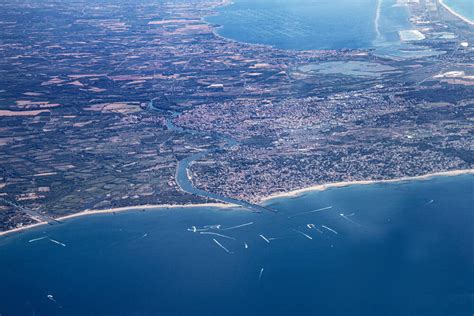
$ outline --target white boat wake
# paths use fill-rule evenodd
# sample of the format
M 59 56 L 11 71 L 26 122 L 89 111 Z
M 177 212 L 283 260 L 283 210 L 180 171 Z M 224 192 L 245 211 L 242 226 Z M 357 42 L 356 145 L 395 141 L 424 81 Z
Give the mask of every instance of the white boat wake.
M 234 253 L 230 251 L 225 247 L 218 241 L 215 239 L 213 239 L 214 242 L 225 251 L 229 254 L 233 254 Z
M 49 239 L 50 241 L 63 247 L 66 247 L 66 244 L 65 244 L 53 239 Z
M 321 227 L 322 227 L 331 232 L 332 232 L 337 235 L 338 233 L 338 232 L 331 228 L 324 225 L 321 225 Z
M 46 236 L 42 237 L 29 240 L 28 242 L 31 243 L 41 240 L 48 238 L 49 237 Z
M 332 206 L 328 206 L 328 207 L 321 208 L 305 212 L 297 213 L 298 214 L 288 216 L 288 218 L 292 218 L 298 216 L 308 214 L 322 211 L 327 210 L 332 208 Z
M 342 213 L 338 215 L 342 216 L 340 217 L 351 223 L 358 226 L 362 226 L 360 224 L 351 219 L 346 215 L 345 215 Z M 354 215 L 353 212 L 350 216 Z
M 200 234 L 207 235 L 213 235 L 228 239 L 235 240 L 236 240 L 236 238 L 229 236 L 221 234 L 210 232 L 200 232 Z
M 215 229 L 219 230 L 221 227 L 221 225 L 220 224 L 216 224 L 214 225 L 205 225 L 204 228 L 209 229 Z
M 234 226 L 222 229 L 222 231 L 232 230 L 235 229 L 251 225 L 253 224 L 253 222 L 249 222 L 247 223 L 246 223 L 239 225 Z
M 261 234 L 259 235 L 265 242 L 270 243 L 270 240 L 265 237 L 265 236 Z
M 201 232 L 210 230 L 208 229 L 210 228 L 199 229 L 195 226 L 191 226 L 193 227 L 187 229 L 188 231 L 196 233 L 197 232 Z
M 432 204 L 434 201 L 433 199 L 429 201 L 424 204 L 424 206 Z
M 293 230 L 298 233 L 311 240 L 313 239 L 312 237 L 305 233 L 295 229 Z

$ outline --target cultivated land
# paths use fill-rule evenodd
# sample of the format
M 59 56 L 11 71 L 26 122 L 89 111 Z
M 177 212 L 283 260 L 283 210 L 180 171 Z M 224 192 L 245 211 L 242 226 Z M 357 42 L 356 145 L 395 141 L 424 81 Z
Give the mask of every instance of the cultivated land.
M 201 18 L 212 13 L 219 1 L 179 1 L 133 5 L 126 1 L 102 1 L 96 6 L 86 5 L 85 1 L 6 1 L 0 4 L 0 230 L 7 230 L 88 210 L 103 210 L 142 205 L 214 203 L 220 201 L 183 191 L 175 178 L 178 161 L 200 152 L 208 153 L 191 164 L 189 172 L 195 187 L 227 197 L 256 203 L 266 196 L 317 185 L 338 182 L 393 179 L 446 171 L 473 169 L 474 52 L 469 43 L 474 43 L 473 28 L 430 0 L 411 5 L 414 24 L 426 38 L 412 43 L 414 50 L 423 47 L 441 52 L 436 56 L 402 59 L 379 56 L 370 50 L 318 51 L 280 51 L 269 47 L 232 42 L 214 35 L 214 25 L 207 25 Z M 352 65 L 350 71 L 342 66 L 340 72 L 334 70 L 335 65 Z M 236 141 L 228 147 L 228 138 Z

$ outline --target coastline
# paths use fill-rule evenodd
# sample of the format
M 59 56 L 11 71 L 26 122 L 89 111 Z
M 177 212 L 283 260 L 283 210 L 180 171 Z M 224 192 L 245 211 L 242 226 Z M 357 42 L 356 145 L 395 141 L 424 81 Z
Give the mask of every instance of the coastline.
M 355 48 L 349 48 L 345 47 L 337 48 L 313 48 L 309 49 L 287 48 L 280 48 L 273 44 L 265 44 L 245 41 L 223 36 L 218 32 L 225 26 L 221 25 L 216 25 L 216 23 L 210 22 L 208 18 L 219 15 L 219 13 L 216 9 L 232 5 L 234 4 L 234 0 L 222 0 L 221 2 L 212 6 L 213 10 L 211 14 L 202 16 L 200 20 L 204 23 L 211 26 L 212 34 L 219 39 L 233 43 L 255 47 L 260 47 L 270 49 L 279 52 L 279 51 L 286 52 L 326 52 L 334 50 L 338 51 L 342 50 L 353 51 L 362 51 L 367 53 L 378 48 L 379 44 L 365 47 Z M 374 20 L 374 28 L 376 35 L 375 39 L 372 40 L 373 43 L 379 41 L 382 36 L 379 23 L 381 17 L 382 3 L 385 0 L 377 0 L 376 13 Z M 381 55 L 379 56 L 395 59 L 395 57 L 390 55 Z M 458 16 L 467 20 L 468 24 L 473 22 L 460 15 Z M 423 40 L 425 37 L 416 39 L 417 40 Z M 410 23 L 412 27 L 416 26 L 412 23 Z M 412 14 L 409 9 L 409 15 L 413 15 Z M 453 14 L 457 14 L 453 10 Z M 437 0 L 442 2 L 444 0 Z M 448 8 L 444 3 L 443 5 Z M 406 3 L 407 7 L 408 3 Z
M 274 199 L 281 198 L 292 198 L 297 197 L 309 192 L 318 191 L 324 191 L 328 189 L 345 187 L 355 185 L 368 185 L 372 184 L 393 183 L 397 183 L 409 181 L 413 181 L 428 180 L 435 177 L 457 176 L 462 175 L 470 174 L 474 174 L 474 169 L 467 169 L 465 170 L 457 170 L 442 172 L 433 173 L 424 175 L 409 177 L 405 177 L 393 179 L 381 180 L 369 180 L 351 181 L 347 181 L 324 184 L 316 185 L 288 192 L 276 193 L 266 197 L 262 198 L 259 203 L 264 203 Z
M 470 25 L 474 26 L 474 21 L 473 21 L 457 12 L 446 4 L 445 5 L 444 0 L 438 0 L 439 4 L 450 13 L 456 17 L 469 24 Z
M 56 218 L 53 220 L 61 221 L 85 216 L 101 214 L 111 214 L 123 212 L 136 211 L 155 210 L 159 209 L 182 208 L 208 207 L 219 208 L 238 208 L 242 207 L 239 205 L 220 203 L 200 203 L 198 204 L 171 204 L 143 205 L 139 205 L 126 207 L 122 207 L 98 210 L 86 210 L 76 213 L 71 214 Z M 41 221 L 36 223 L 0 232 L 0 237 L 5 236 L 12 234 L 17 233 L 37 227 L 49 224 L 45 221 Z
M 212 25 L 216 25 L 206 19 L 209 17 L 215 16 L 219 14 L 216 10 L 212 14 L 203 16 L 200 19 L 202 22 L 210 26 L 212 30 L 212 34 L 216 37 L 222 40 L 227 41 L 231 43 L 235 43 L 243 45 L 259 47 L 262 47 L 270 49 L 277 51 L 281 51 L 281 50 L 271 45 L 267 44 L 250 43 L 229 38 L 223 36 L 219 34 L 219 30 L 223 27 L 222 25 L 216 26 L 218 27 Z M 212 6 L 213 10 L 234 4 L 234 0 L 224 0 L 219 4 Z
M 294 198 L 313 191 L 322 191 L 333 188 L 338 188 L 356 185 L 365 185 L 387 183 L 397 183 L 409 181 L 413 181 L 428 180 L 435 177 L 457 176 L 461 175 L 474 174 L 474 169 L 467 169 L 465 170 L 457 170 L 427 174 L 418 176 L 384 180 L 372 180 L 348 181 L 316 185 L 300 189 L 287 192 L 277 193 L 261 198 L 259 204 L 262 204 L 271 200 L 279 198 Z M 122 212 L 146 210 L 166 209 L 173 208 L 189 208 L 202 207 L 225 208 L 241 208 L 241 205 L 220 203 L 201 203 L 199 204 L 169 204 L 147 205 L 141 205 L 98 210 L 87 210 L 72 214 L 60 217 L 54 219 L 59 221 L 86 216 L 100 214 L 112 214 Z M 48 222 L 40 222 L 0 232 L 0 237 L 20 232 L 48 224 Z

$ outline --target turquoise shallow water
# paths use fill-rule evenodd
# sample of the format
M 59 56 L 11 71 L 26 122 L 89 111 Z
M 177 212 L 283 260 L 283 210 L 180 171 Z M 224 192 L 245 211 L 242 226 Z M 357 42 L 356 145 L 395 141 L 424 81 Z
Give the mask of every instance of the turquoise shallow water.
M 474 21 L 474 2 L 471 0 L 444 0 L 445 4 L 446 4 L 451 7 L 454 11 L 471 20 L 472 21 Z
M 394 6 L 396 0 L 337 0 L 333 1 L 325 0 L 297 0 L 293 1 L 279 0 L 236 0 L 233 4 L 220 8 L 217 15 L 206 18 L 210 22 L 220 25 L 219 34 L 227 38 L 249 43 L 270 45 L 282 49 L 306 50 L 311 49 L 373 48 L 379 46 L 398 43 L 398 30 L 410 29 L 409 14 L 407 6 Z
M 440 177 L 425 181 L 347 187 L 312 193 L 296 198 L 277 199 L 270 202 L 271 207 L 280 210 L 277 214 L 203 208 L 174 209 L 90 216 L 69 220 L 62 224 L 38 228 L 0 239 L 0 315 L 297 315 L 306 314 L 329 315 L 454 315 L 473 315 L 474 270 L 473 239 L 474 235 L 473 196 L 474 175 L 453 177 Z M 204 234 L 193 232 L 193 225 L 198 230 L 213 224 Z

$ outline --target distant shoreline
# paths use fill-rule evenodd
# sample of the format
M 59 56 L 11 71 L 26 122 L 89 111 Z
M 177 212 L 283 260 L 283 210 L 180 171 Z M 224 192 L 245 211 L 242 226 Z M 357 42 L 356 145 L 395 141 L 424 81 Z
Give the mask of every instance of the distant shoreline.
M 446 4 L 445 5 L 444 0 L 438 0 L 439 4 L 443 6 L 447 11 L 456 17 L 469 24 L 473 26 L 474 26 L 474 21 L 473 21 L 466 17 L 462 15 L 456 11 Z
M 281 50 L 269 44 L 267 44 L 251 43 L 230 38 L 228 38 L 219 34 L 219 30 L 224 26 L 221 25 L 215 26 L 216 24 L 208 21 L 207 18 L 218 15 L 220 14 L 216 11 L 215 10 L 212 14 L 208 15 L 202 16 L 200 20 L 210 26 L 211 26 L 212 34 L 218 38 L 222 39 L 222 40 L 230 42 L 249 46 L 262 47 L 266 47 L 273 50 L 277 51 Z M 219 4 L 213 6 L 213 9 L 216 9 L 234 4 L 234 0 L 224 0 Z
M 408 181 L 412 181 L 427 180 L 436 177 L 456 176 L 460 175 L 469 174 L 474 174 L 474 169 L 468 169 L 464 170 L 456 170 L 452 171 L 440 172 L 417 176 L 409 177 L 404 177 L 395 179 L 379 180 L 371 180 L 349 181 L 345 181 L 325 184 L 317 185 L 312 186 L 288 192 L 276 193 L 261 199 L 260 203 L 268 202 L 268 201 L 279 198 L 286 198 L 297 197 L 301 195 L 309 192 L 318 191 L 324 191 L 331 188 L 338 188 L 350 186 L 355 185 L 365 185 L 385 183 L 396 183 Z

